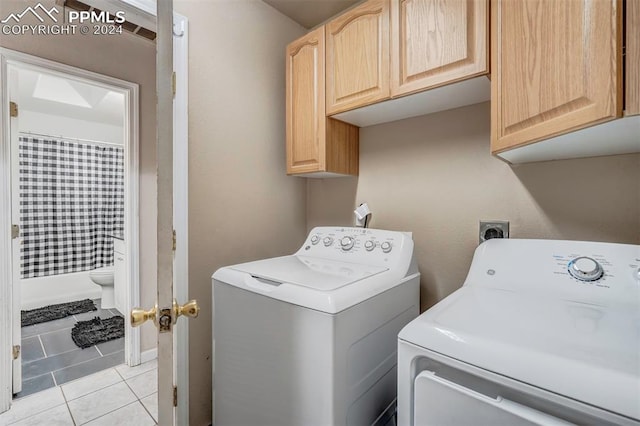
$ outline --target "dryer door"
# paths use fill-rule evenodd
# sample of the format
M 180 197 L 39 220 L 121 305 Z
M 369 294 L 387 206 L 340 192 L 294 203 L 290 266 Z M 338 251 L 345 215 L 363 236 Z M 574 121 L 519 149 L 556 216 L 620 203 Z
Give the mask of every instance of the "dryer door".
M 414 407 L 414 424 L 424 426 L 434 425 L 442 426 L 475 425 L 479 426 L 500 425 L 521 426 L 544 425 L 551 426 L 572 424 L 562 420 L 528 407 L 500 397 L 492 398 L 436 375 L 430 371 L 423 371 L 415 378 Z

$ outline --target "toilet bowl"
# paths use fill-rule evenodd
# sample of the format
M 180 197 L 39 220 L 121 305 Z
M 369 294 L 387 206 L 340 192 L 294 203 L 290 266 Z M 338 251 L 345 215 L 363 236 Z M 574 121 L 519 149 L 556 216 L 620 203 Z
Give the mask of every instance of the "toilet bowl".
M 115 308 L 114 279 L 114 272 L 113 267 L 104 267 L 92 270 L 89 274 L 91 280 L 102 287 L 101 300 L 101 308 L 104 309 Z

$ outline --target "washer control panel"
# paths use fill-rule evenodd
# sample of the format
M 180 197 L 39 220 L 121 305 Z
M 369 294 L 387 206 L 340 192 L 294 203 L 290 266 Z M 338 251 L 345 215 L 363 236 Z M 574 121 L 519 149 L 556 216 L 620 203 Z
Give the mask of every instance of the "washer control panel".
M 349 261 L 361 261 L 372 264 L 386 264 L 402 256 L 403 247 L 407 245 L 407 241 L 411 242 L 411 250 L 413 250 L 413 243 L 410 233 L 366 228 L 348 227 L 317 227 L 310 232 L 303 246 L 297 253 L 307 255 Z

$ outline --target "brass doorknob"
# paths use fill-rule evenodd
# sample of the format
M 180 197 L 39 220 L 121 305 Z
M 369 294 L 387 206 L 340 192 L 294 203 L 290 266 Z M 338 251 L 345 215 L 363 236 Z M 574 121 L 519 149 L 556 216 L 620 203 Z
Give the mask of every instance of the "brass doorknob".
M 200 309 L 198 305 L 197 300 L 191 300 L 183 305 L 181 307 L 174 298 L 173 304 L 174 316 L 175 320 L 180 316 L 185 316 L 191 318 L 195 318 L 198 316 Z
M 191 318 L 195 318 L 198 316 L 200 309 L 196 300 L 192 300 L 180 306 L 174 298 L 172 306 L 172 309 L 161 309 L 160 319 L 158 313 L 159 312 L 157 304 L 151 310 L 145 310 L 141 308 L 135 308 L 131 310 L 131 326 L 136 328 L 148 320 L 152 320 L 156 326 L 160 326 L 160 331 L 170 331 L 171 325 L 175 324 L 179 316 L 183 316 Z
M 157 323 L 157 305 L 149 310 L 145 310 L 141 308 L 136 307 L 131 310 L 130 318 L 132 327 L 137 327 L 139 326 L 148 320 L 152 320 L 155 323 Z

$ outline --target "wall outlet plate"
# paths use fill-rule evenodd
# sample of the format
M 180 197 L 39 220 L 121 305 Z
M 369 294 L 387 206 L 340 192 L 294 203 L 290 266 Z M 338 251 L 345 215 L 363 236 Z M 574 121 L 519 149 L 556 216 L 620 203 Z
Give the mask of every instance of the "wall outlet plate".
M 509 238 L 509 221 L 491 220 L 493 221 L 482 221 L 481 219 L 479 227 L 479 242 L 480 244 L 489 239 L 496 238 Z

